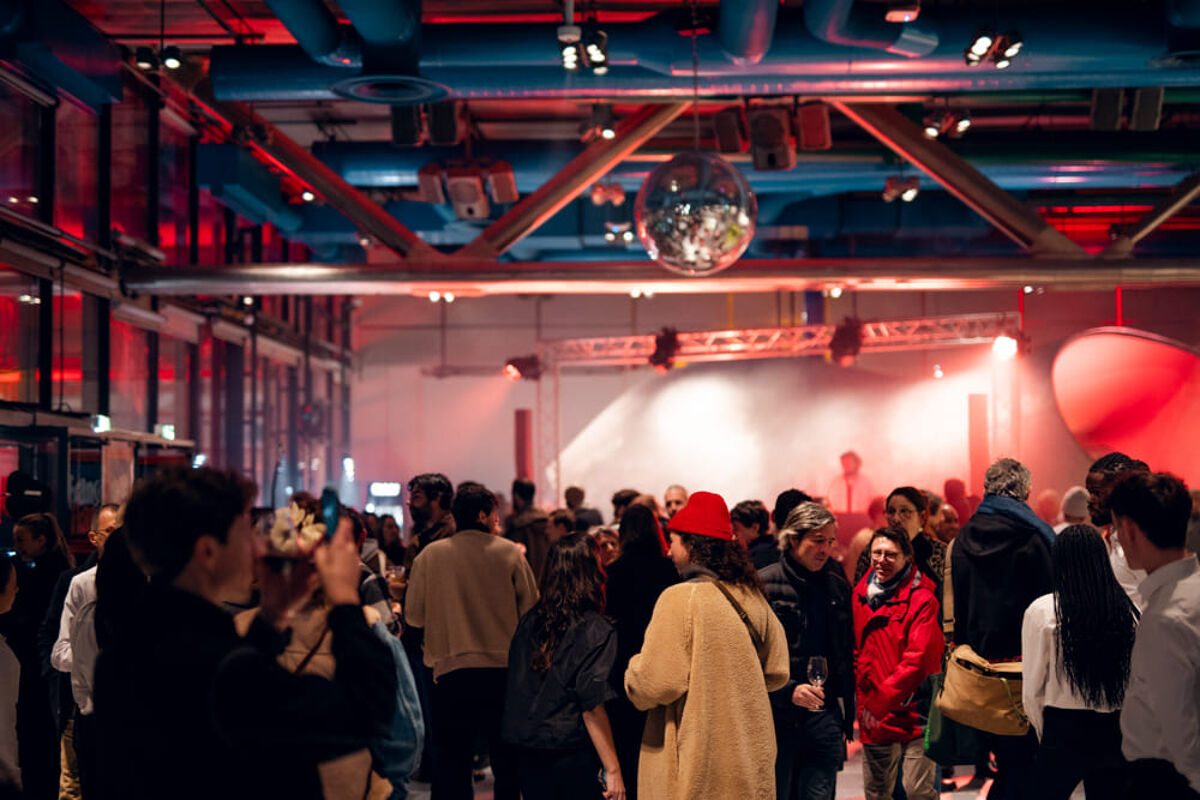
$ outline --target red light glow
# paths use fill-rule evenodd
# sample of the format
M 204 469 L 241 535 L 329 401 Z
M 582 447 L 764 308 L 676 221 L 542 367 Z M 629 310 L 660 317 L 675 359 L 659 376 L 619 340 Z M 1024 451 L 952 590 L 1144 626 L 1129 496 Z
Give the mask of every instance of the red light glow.
M 508 363 L 503 367 L 503 372 L 506 377 L 515 382 L 521 380 L 521 372 L 514 364 Z
M 993 354 L 999 359 L 1006 360 L 1011 359 L 1016 356 L 1018 349 L 1018 343 L 1015 338 L 1003 335 L 998 337 L 994 340 L 993 347 Z

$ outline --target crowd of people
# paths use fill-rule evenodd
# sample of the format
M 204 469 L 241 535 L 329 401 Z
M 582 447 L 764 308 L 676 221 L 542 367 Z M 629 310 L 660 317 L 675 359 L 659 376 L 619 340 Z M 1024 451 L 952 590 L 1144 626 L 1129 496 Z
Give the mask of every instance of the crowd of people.
M 1200 798 L 1200 566 L 1194 554 L 1200 507 L 1181 480 L 1118 452 L 1105 455 L 1060 501 L 1030 503 L 1032 476 L 1023 464 L 1005 457 L 986 469 L 982 497 L 970 497 L 961 481 L 946 481 L 942 496 L 907 484 L 870 499 L 858 456 L 848 452 L 828 498 L 789 488 L 767 504 L 669 485 L 662 498 L 628 488 L 613 494 L 611 525 L 571 486 L 554 512 L 538 508 L 532 481 L 514 480 L 510 513 L 488 487 L 430 472 L 406 484 L 411 526 L 298 493 L 284 510 L 253 508 L 258 487 L 234 471 L 164 467 L 139 483 L 125 503 L 97 508 L 88 538 L 93 552 L 72 554 L 53 514 L 23 508 L 11 480 L 5 509 L 17 558 L 0 558 L 0 798 L 134 800 L 145 798 L 405 798 L 413 780 L 429 781 L 434 800 L 466 800 L 486 763 L 497 800 L 745 798 L 756 800 L 833 800 L 850 742 L 859 739 L 866 800 L 935 799 L 954 764 L 973 765 L 993 781 L 988 797 L 1066 799 L 1081 781 L 1089 798 Z M 1020 727 L 1002 732 L 959 718 L 941 694 L 949 656 L 965 652 L 985 665 L 1021 664 L 1011 707 Z M 952 757 L 936 744 L 949 730 L 961 745 Z M 839 534 L 839 525 L 866 517 L 869 525 Z

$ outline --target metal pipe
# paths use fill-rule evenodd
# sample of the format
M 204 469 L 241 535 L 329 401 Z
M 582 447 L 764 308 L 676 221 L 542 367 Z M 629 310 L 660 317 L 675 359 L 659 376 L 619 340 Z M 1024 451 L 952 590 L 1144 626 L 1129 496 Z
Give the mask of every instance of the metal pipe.
M 265 0 L 266 4 L 313 61 L 326 66 L 343 68 L 362 67 L 361 41 L 354 29 L 343 27 L 322 0 Z
M 592 264 L 568 262 L 497 263 L 487 259 L 414 260 L 396 264 L 339 265 L 315 264 L 250 264 L 195 267 L 127 267 L 122 279 L 127 288 L 162 295 L 220 294 L 290 295 L 295 294 L 357 295 L 362 294 L 424 295 L 431 291 L 453 291 L 458 297 L 525 294 L 627 294 L 632 289 L 678 294 L 794 291 L 839 287 L 870 291 L 974 289 L 1033 285 L 1055 290 L 1111 289 L 1115 286 L 1200 286 L 1200 259 L 1081 259 L 1057 257 L 971 258 L 884 258 L 744 260 L 717 276 L 698 278 L 679 277 L 647 261 L 617 261 Z
M 718 13 L 717 35 L 722 48 L 734 64 L 758 64 L 769 51 L 775 29 L 779 4 L 776 0 L 721 0 Z
M 1021 246 L 1035 254 L 1084 255 L 1083 249 L 1047 223 L 1034 211 L 998 186 L 941 142 L 925 138 L 920 128 L 893 108 L 877 105 L 858 104 L 835 100 L 832 105 L 885 145 L 920 169 L 973 209 Z
M 805 24 L 810 32 L 819 39 L 833 44 L 877 49 L 913 58 L 925 56 L 937 48 L 939 39 L 936 32 L 916 23 L 892 23 L 882 19 L 881 8 L 876 4 L 865 4 L 858 0 L 806 0 L 803 7 Z
M 497 256 L 534 230 L 573 200 L 584 190 L 682 113 L 691 104 L 686 101 L 666 104 L 645 106 L 617 124 L 613 140 L 598 138 L 573 160 L 536 191 L 522 199 L 500 218 L 491 224 L 473 241 L 460 251 L 460 255 L 470 257 Z
M 285 135 L 247 106 L 240 103 L 221 102 L 213 98 L 210 84 L 203 80 L 193 92 L 194 97 L 216 116 L 247 131 L 260 131 L 263 135 L 255 145 L 306 182 L 329 204 L 336 208 L 363 231 L 402 257 L 419 257 L 436 260 L 440 254 L 388 214 L 378 205 L 327 167 L 307 150 Z
M 1165 222 L 1200 196 L 1200 173 L 1195 173 L 1180 183 L 1171 194 L 1148 212 L 1135 226 L 1112 242 L 1101 254 L 1102 257 L 1125 257 L 1130 256 L 1135 245 Z

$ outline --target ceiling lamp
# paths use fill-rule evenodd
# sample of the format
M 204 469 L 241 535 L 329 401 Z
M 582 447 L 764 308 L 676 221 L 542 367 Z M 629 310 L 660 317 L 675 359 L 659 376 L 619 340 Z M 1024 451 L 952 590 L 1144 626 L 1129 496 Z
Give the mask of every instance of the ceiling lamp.
M 660 374 L 665 374 L 673 367 L 679 348 L 678 334 L 674 328 L 664 327 L 661 332 L 655 338 L 655 349 L 648 359 L 648 363 L 656 369 Z
M 139 46 L 135 52 L 135 63 L 138 68 L 146 71 L 150 71 L 156 69 L 159 63 L 157 55 L 151 47 L 147 46 Z
M 849 366 L 861 351 L 863 340 L 862 325 L 861 321 L 855 318 L 847 317 L 835 329 L 829 345 L 829 358 L 832 362 L 844 367 Z
M 180 49 L 176 46 L 172 45 L 167 47 L 162 50 L 162 62 L 163 66 L 170 70 L 178 70 L 182 65 L 182 55 Z
M 527 356 L 510 358 L 503 367 L 503 374 L 512 381 L 527 380 L 538 380 L 542 373 L 542 367 L 539 357 L 535 354 Z
M 964 61 L 969 66 L 978 66 L 990 59 L 995 69 L 1005 69 L 1011 66 L 1013 60 L 1023 49 L 1023 40 L 1019 33 L 1014 32 L 998 35 L 991 31 L 982 30 L 977 32 L 971 42 L 964 51 Z
M 964 60 L 968 66 L 976 66 L 980 65 L 995 45 L 996 36 L 993 32 L 981 30 L 974 36 L 964 52 Z
M 1019 348 L 1018 340 L 1012 336 L 1008 335 L 1002 335 L 995 338 L 993 345 L 993 355 L 1000 360 L 1008 360 L 1013 358 L 1017 355 Z
M 599 137 L 606 140 L 611 140 L 615 138 L 615 118 L 612 104 L 606 103 L 597 103 L 592 106 L 589 126 L 585 132 L 584 140 L 589 140 L 595 137 Z
M 915 176 L 904 178 L 897 176 L 888 177 L 885 183 L 885 188 L 882 193 L 882 199 L 889 204 L 899 198 L 905 202 L 911 202 L 919 194 L 920 186 L 919 178 Z
M 601 30 L 592 30 L 587 36 L 583 50 L 585 64 L 591 68 L 594 74 L 603 75 L 607 73 L 609 64 L 607 43 L 608 39 L 607 34 Z
M 953 111 L 946 109 L 941 109 L 926 115 L 923 121 L 923 134 L 928 139 L 935 139 L 944 134 L 954 138 L 959 138 L 969 129 L 972 123 L 969 111 Z
M 581 59 L 580 46 L 580 41 L 582 37 L 582 29 L 574 23 L 573 3 L 568 2 L 564 10 L 564 24 L 557 27 L 557 38 L 560 48 L 562 63 L 564 70 L 571 72 L 577 71 Z

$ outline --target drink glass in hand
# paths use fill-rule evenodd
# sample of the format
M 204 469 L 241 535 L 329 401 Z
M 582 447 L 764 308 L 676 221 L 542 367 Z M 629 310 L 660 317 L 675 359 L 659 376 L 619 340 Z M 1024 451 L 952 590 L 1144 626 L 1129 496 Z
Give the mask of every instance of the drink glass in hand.
M 809 658 L 807 666 L 807 674 L 809 681 L 813 686 L 820 687 L 824 684 L 827 679 L 827 663 L 825 657 L 817 656 Z

